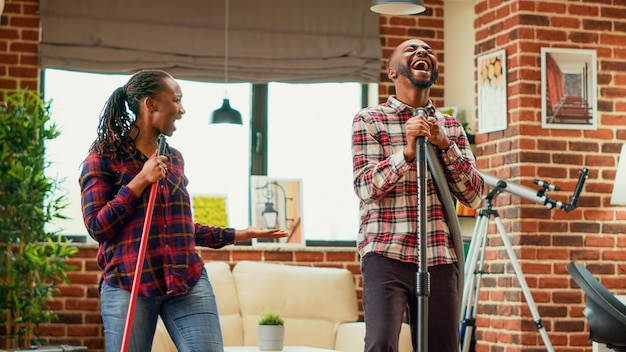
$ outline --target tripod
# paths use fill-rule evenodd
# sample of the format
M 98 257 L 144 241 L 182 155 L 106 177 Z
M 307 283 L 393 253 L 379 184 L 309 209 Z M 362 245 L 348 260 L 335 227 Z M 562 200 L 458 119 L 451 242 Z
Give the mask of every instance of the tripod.
M 465 330 L 462 334 L 462 351 L 466 352 L 470 351 L 471 339 L 475 329 L 476 306 L 477 306 L 479 290 L 484 267 L 484 259 L 487 240 L 488 226 L 489 219 L 493 216 L 500 235 L 512 265 L 537 327 L 549 352 L 554 351 L 550 340 L 542 323 L 534 301 L 507 234 L 497 211 L 493 209 L 492 204 L 493 199 L 501 192 L 501 187 L 495 187 L 485 198 L 485 208 L 479 211 L 479 216 L 475 226 L 470 247 L 468 251 L 465 269 L 465 282 L 460 311 L 462 315 L 461 322 Z M 480 261 L 478 261 L 479 249 L 481 249 L 480 254 Z

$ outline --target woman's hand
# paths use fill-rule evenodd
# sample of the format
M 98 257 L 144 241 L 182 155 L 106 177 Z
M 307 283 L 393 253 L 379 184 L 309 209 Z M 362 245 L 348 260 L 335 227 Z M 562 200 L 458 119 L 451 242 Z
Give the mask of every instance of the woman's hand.
M 243 230 L 235 230 L 235 242 L 247 241 L 253 238 L 268 238 L 272 239 L 275 238 L 279 238 L 288 236 L 288 232 L 281 229 L 265 229 L 261 227 L 249 227 Z
M 148 160 L 144 165 L 139 175 L 138 176 L 143 174 L 143 176 L 150 184 L 166 178 L 167 172 L 167 157 L 162 155 L 157 155 L 156 151 Z
M 167 172 L 167 157 L 162 155 L 157 155 L 155 150 L 155 152 L 144 164 L 141 171 L 131 180 L 127 186 L 138 196 L 143 192 L 145 188 L 154 183 L 166 178 Z

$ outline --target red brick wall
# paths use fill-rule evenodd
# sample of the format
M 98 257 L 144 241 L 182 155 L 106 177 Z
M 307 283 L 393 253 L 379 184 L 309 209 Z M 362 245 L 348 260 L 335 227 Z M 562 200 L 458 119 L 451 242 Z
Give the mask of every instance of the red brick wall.
M 507 130 L 477 136 L 477 156 L 480 169 L 529 187 L 535 178 L 557 183 L 563 190 L 550 195 L 566 203 L 573 190 L 581 167 L 589 167 L 590 173 L 576 211 L 549 211 L 541 206 L 505 193 L 497 198 L 496 205 L 511 240 L 555 351 L 591 351 L 587 325 L 582 313 L 584 297 L 564 268 L 571 259 L 584 263 L 611 291 L 625 293 L 626 287 L 623 277 L 626 272 L 626 236 L 626 210 L 609 205 L 619 147 L 626 139 L 626 51 L 626 4 L 625 0 L 603 1 L 522 1 L 487 0 L 475 4 L 476 56 L 502 48 L 507 50 L 509 112 Z M 598 131 L 542 130 L 540 120 L 540 47 L 559 47 L 596 49 L 598 58 Z M 484 276 L 478 307 L 477 351 L 545 351 L 494 224 L 490 224 L 486 269 L 490 274 Z M 61 296 L 51 303 L 62 320 L 49 326 L 47 335 L 52 342 L 85 345 L 93 351 L 102 350 L 103 342 L 96 287 L 99 272 L 95 265 L 95 246 L 83 246 L 73 261 L 80 269 L 68 273 L 73 285 L 61 288 Z M 38 87 L 37 43 L 39 36 L 38 0 L 7 0 L 0 27 L 0 92 L 8 92 L 27 87 Z M 428 0 L 426 12 L 417 16 L 395 17 L 380 16 L 382 47 L 380 99 L 384 100 L 394 91 L 383 70 L 392 48 L 407 37 L 419 37 L 430 43 L 439 54 L 442 76 L 431 92 L 436 105 L 443 105 L 443 84 L 445 77 L 443 18 L 443 1 Z M 311 265 L 348 267 L 360 284 L 355 250 L 318 249 L 267 251 L 238 249 L 203 252 L 205 259 L 234 261 L 252 259 Z
M 39 0 L 6 0 L 0 24 L 0 100 L 4 93 L 11 93 L 23 88 L 39 89 L 38 44 L 40 36 L 38 11 L 39 5 Z
M 567 272 L 564 265 L 573 260 L 588 266 L 591 272 L 602 277 L 601 282 L 612 291 L 625 291 L 626 255 L 624 234 L 626 230 L 626 210 L 609 205 L 619 149 L 626 139 L 626 51 L 623 44 L 626 40 L 626 1 L 517 1 L 487 0 L 475 4 L 476 56 L 502 49 L 506 49 L 508 74 L 508 126 L 507 130 L 477 136 L 477 156 L 480 169 L 532 188 L 534 179 L 548 180 L 561 187 L 561 192 L 550 192 L 551 197 L 567 202 L 574 189 L 581 169 L 586 166 L 590 172 L 576 210 L 567 213 L 561 210 L 548 210 L 543 206 L 514 196 L 503 194 L 496 199 L 496 206 L 516 251 L 524 274 L 551 342 L 557 351 L 589 351 L 588 327 L 582 313 L 584 297 Z M 478 310 L 477 351 L 537 351 L 545 349 L 499 236 L 492 222 L 485 271 L 491 272 L 483 282 Z M 596 50 L 598 66 L 598 129 L 594 131 L 551 129 L 541 129 L 541 72 L 540 51 L 542 47 L 557 47 Z

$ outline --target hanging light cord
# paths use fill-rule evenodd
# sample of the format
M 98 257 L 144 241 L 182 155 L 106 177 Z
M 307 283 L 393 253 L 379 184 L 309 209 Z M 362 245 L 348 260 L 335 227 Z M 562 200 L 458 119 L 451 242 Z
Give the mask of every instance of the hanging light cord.
M 224 32 L 225 42 L 225 54 L 224 77 L 224 98 L 228 98 L 227 88 L 228 80 L 228 67 L 229 45 L 229 37 L 228 33 L 229 23 L 229 0 L 225 0 L 225 28 Z

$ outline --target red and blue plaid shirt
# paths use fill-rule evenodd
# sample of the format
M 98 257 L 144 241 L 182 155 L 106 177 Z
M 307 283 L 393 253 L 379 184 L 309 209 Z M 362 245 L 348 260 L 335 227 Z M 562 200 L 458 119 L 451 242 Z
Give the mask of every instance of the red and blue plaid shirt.
M 415 109 L 391 96 L 386 103 L 363 109 L 353 118 L 352 142 L 354 189 L 360 200 L 361 221 L 358 239 L 358 248 L 361 256 L 371 252 L 406 262 L 419 263 L 419 250 L 417 200 L 418 187 L 416 162 L 406 163 L 403 152 L 406 143 L 405 122 L 413 116 Z M 483 187 L 483 180 L 475 165 L 475 159 L 463 128 L 458 120 L 448 115 L 442 115 L 430 101 L 425 108 L 430 116 L 436 117 L 442 124 L 451 142 L 451 147 L 439 153 L 442 166 L 451 194 L 464 205 L 475 208 L 480 204 Z M 444 218 L 443 208 L 430 172 L 427 167 L 427 189 L 426 193 L 428 265 L 450 264 L 457 261 L 448 226 Z
M 126 186 L 141 170 L 147 159 L 142 153 L 132 148 L 131 154 L 113 160 L 92 150 L 84 161 L 80 178 L 82 208 L 85 225 L 91 237 L 99 243 L 97 262 L 103 270 L 102 279 L 110 286 L 131 290 L 135 271 L 151 187 L 147 187 L 139 198 Z M 168 146 L 166 151 L 168 172 L 166 180 L 159 181 L 138 293 L 145 296 L 175 295 L 185 293 L 199 281 L 204 262 L 196 252 L 195 246 L 218 248 L 234 243 L 234 229 L 206 226 L 193 222 L 190 199 L 186 186 L 188 182 L 184 174 L 184 161 L 179 151 Z

